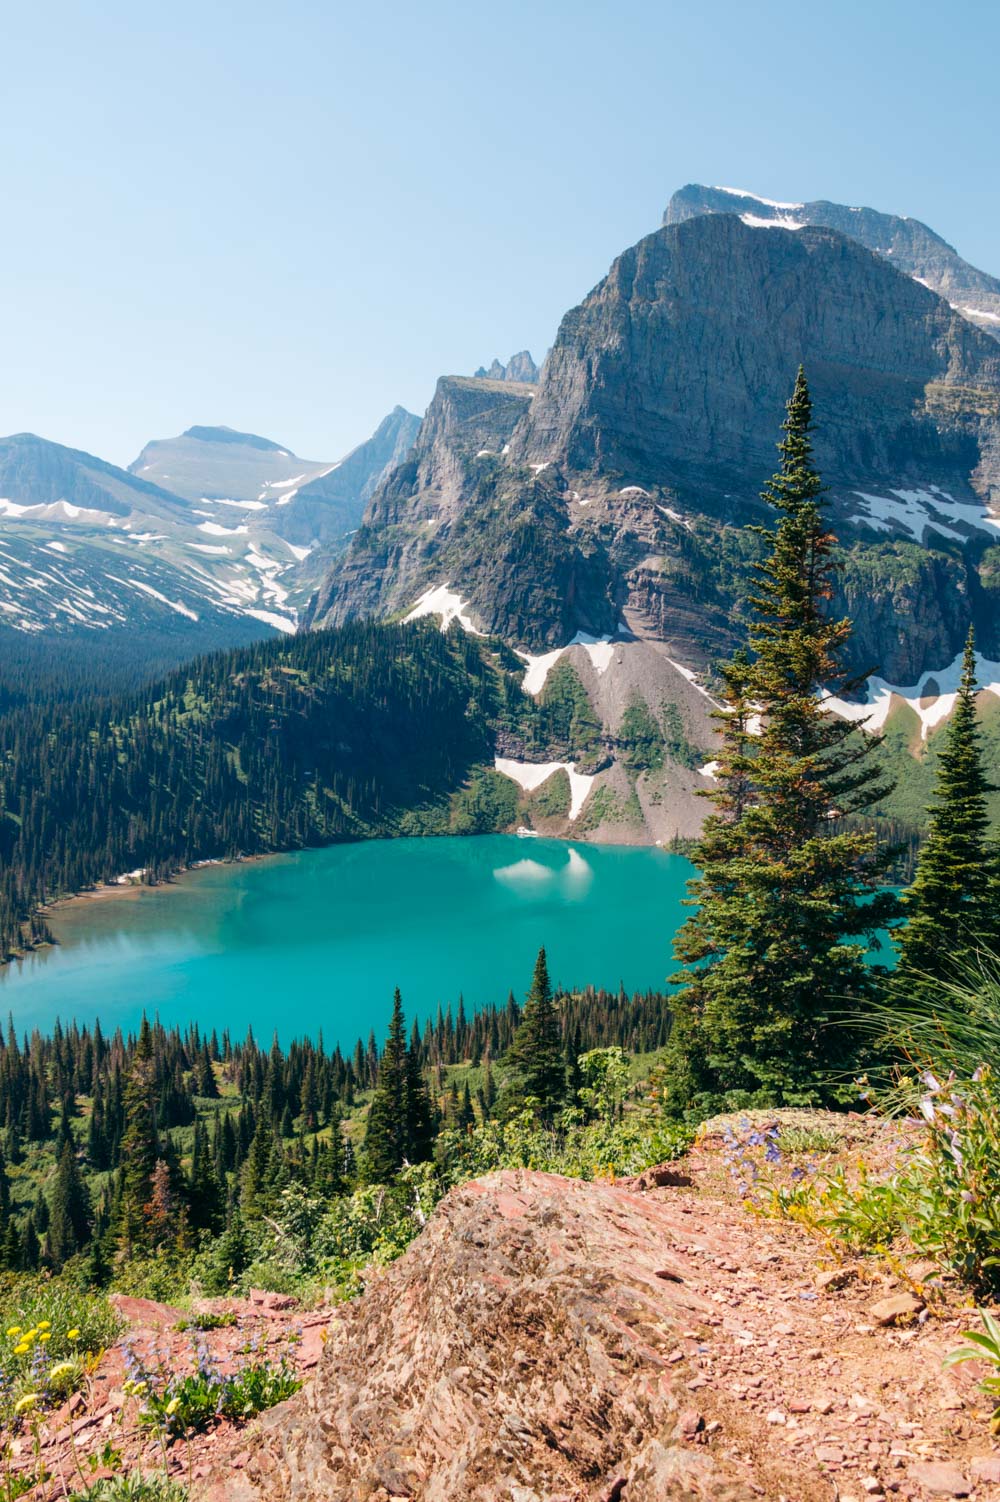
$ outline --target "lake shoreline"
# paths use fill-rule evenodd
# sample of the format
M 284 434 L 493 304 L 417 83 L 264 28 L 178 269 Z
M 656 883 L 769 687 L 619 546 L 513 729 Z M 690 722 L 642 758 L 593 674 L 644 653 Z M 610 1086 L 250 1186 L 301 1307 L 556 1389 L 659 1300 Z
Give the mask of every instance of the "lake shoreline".
M 228 1028 L 267 1036 L 336 1038 L 347 1046 L 385 1025 L 395 986 L 400 986 L 408 1012 L 423 1021 L 463 998 L 467 1012 L 525 991 L 540 945 L 548 950 L 554 980 L 570 988 L 592 984 L 614 992 L 660 990 L 671 967 L 670 938 L 680 920 L 690 864 L 668 852 L 540 837 L 490 836 L 366 840 L 198 867 L 157 884 L 172 896 L 146 902 L 140 883 L 108 883 L 50 905 L 48 915 L 57 942 L 3 968 L 0 984 L 19 1031 L 50 1028 L 56 1018 L 134 1031 L 144 1012 L 170 1025 Z

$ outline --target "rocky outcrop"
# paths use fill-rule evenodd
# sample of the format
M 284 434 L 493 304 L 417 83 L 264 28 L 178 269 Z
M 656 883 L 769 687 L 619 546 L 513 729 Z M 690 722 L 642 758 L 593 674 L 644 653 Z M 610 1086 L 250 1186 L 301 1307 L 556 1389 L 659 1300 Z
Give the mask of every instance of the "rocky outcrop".
M 504 380 L 532 384 L 539 380 L 539 369 L 528 350 L 523 350 L 510 357 L 509 361 L 505 366 L 495 357 L 489 368 L 481 367 L 475 372 L 476 378 L 485 378 L 493 380 Z
M 896 268 L 918 279 L 954 304 L 961 313 L 996 338 L 1000 338 L 1000 280 L 969 264 L 940 236 L 920 221 L 863 207 L 852 207 L 827 201 L 804 203 L 776 202 L 739 190 L 691 184 L 674 193 L 663 216 L 663 225 L 673 225 L 703 214 L 738 214 L 749 224 L 794 227 L 818 225 L 837 230 L 891 261 Z
M 674 1251 L 689 1235 L 684 1216 L 668 1204 L 609 1186 L 569 1181 L 540 1173 L 502 1173 L 451 1192 L 419 1240 L 370 1292 L 332 1324 L 318 1376 L 300 1398 L 264 1419 L 242 1476 L 228 1478 L 231 1502 L 419 1498 L 424 1502 L 608 1502 L 612 1499 L 736 1502 L 756 1495 L 747 1468 L 695 1442 L 704 1425 L 688 1391 L 691 1378 L 677 1344 L 714 1317 L 714 1304 L 690 1287 Z
M 369 439 L 359 445 L 335 465 L 326 467 L 320 475 L 297 488 L 289 501 L 272 509 L 274 530 L 285 540 L 301 546 L 342 541 L 359 525 L 368 501 L 378 486 L 406 457 L 415 442 L 421 426 L 420 419 L 399 405 L 382 421 Z

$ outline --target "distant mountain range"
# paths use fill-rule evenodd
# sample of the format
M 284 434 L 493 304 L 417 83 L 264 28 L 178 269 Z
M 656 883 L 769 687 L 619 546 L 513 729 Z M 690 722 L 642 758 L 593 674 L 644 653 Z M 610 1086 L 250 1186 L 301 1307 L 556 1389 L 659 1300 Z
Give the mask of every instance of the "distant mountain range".
M 267 630 L 291 631 L 317 582 L 358 525 L 367 500 L 383 475 L 404 456 L 419 429 L 419 419 L 397 407 L 367 441 L 338 462 L 306 462 L 271 440 L 221 427 L 193 427 L 178 438 L 152 441 L 126 472 L 95 457 L 26 433 L 0 440 L 0 616 L 6 625 L 28 633 L 171 627 L 190 651 L 246 640 L 248 617 Z
M 497 637 L 522 656 L 526 691 L 553 700 L 570 801 L 549 832 L 586 829 L 598 839 L 664 838 L 696 832 L 704 808 L 694 795 L 711 783 L 711 667 L 745 635 L 749 580 L 761 543 L 749 526 L 768 518 L 758 494 L 777 463 L 775 445 L 797 366 L 804 362 L 816 405 L 815 447 L 844 561 L 836 608 L 854 619 L 853 667 L 867 674 L 883 725 L 905 713 L 901 743 L 919 751 L 947 711 L 954 666 L 971 621 L 998 695 L 1000 691 L 1000 286 L 919 221 L 831 202 L 782 203 L 735 189 L 688 185 L 671 198 L 662 227 L 622 253 L 596 287 L 565 316 L 541 369 L 526 350 L 468 376 L 442 376 L 423 421 L 397 407 L 367 441 L 337 463 L 303 460 L 275 441 L 221 427 L 194 427 L 176 438 L 150 442 L 127 472 L 26 434 L 0 442 L 0 616 L 27 633 L 163 624 L 213 644 L 232 633 L 428 615 Z M 540 773 L 513 729 L 499 747 L 503 773 L 536 790 Z M 652 724 L 665 749 L 657 765 L 636 769 L 637 726 Z

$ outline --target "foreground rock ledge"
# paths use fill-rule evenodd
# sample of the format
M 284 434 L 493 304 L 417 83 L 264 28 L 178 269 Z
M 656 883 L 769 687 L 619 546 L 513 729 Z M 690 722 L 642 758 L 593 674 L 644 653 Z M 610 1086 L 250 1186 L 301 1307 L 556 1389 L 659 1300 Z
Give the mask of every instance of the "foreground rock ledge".
M 717 1455 L 704 1430 L 711 1422 L 710 1393 L 689 1389 L 693 1374 L 678 1340 L 711 1336 L 713 1305 L 688 1284 L 690 1221 L 668 1188 L 650 1195 L 607 1184 L 590 1184 L 535 1172 L 503 1172 L 464 1185 L 447 1196 L 418 1240 L 365 1295 L 334 1317 L 316 1378 L 300 1395 L 263 1417 L 248 1443 L 244 1470 L 211 1477 L 197 1495 L 235 1502 L 385 1502 L 388 1498 L 432 1502 L 651 1502 L 655 1499 L 712 1499 L 723 1502 L 806 1494 L 790 1460 L 747 1465 Z M 702 1230 L 698 1250 L 727 1251 L 721 1227 L 718 1247 L 708 1247 Z

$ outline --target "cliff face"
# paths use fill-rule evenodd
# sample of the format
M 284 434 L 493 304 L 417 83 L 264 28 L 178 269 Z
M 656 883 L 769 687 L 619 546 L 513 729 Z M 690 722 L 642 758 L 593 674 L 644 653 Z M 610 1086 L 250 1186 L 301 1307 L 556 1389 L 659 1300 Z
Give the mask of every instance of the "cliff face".
M 1000 348 L 939 296 L 835 229 L 762 227 L 707 212 L 663 228 L 620 256 L 605 279 L 563 321 L 536 388 L 454 377 L 441 381 L 410 459 L 376 490 L 344 568 L 323 584 L 310 617 L 317 624 L 410 608 L 425 589 L 447 585 L 468 603 L 476 623 L 531 651 L 564 644 L 577 632 L 614 633 L 624 611 L 687 663 L 701 667 L 738 641 L 751 545 L 741 528 L 764 517 L 757 494 L 776 464 L 775 444 L 795 369 L 805 362 L 817 411 L 816 457 L 830 490 L 832 518 L 852 557 L 842 597 L 857 619 L 856 666 L 878 663 L 889 678 L 951 660 L 971 614 L 979 610 L 978 561 L 997 530 L 986 508 L 1000 501 Z M 984 647 L 997 635 L 991 610 L 979 612 Z M 903 568 L 889 541 L 919 551 Z
M 822 200 L 808 203 L 778 203 L 738 190 L 691 184 L 674 193 L 663 216 L 663 225 L 672 225 L 703 214 L 739 214 L 746 222 L 759 225 L 774 224 L 794 228 L 817 224 L 838 231 L 888 259 L 898 269 L 918 279 L 954 304 L 965 317 L 1000 339 L 1000 280 L 966 262 L 949 243 L 925 224 L 912 218 L 888 214 L 866 207 L 853 207 Z
M 816 457 L 834 490 L 937 483 L 1000 498 L 1000 472 L 987 448 L 1000 414 L 1000 349 L 937 296 L 835 231 L 754 228 L 731 216 L 699 216 L 649 236 L 619 258 L 604 281 L 563 322 L 531 411 L 511 442 L 511 461 L 559 460 L 570 470 L 620 476 L 622 483 L 674 488 L 682 498 L 735 517 L 774 466 L 774 443 L 795 368 L 805 363 L 818 415 Z

